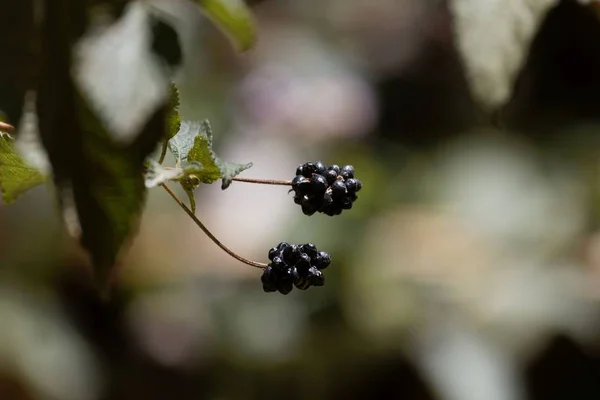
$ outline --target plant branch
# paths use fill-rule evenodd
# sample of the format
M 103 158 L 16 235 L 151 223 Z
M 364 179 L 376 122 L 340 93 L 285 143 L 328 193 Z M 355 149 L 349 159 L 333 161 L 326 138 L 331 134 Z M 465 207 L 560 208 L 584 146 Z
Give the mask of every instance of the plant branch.
M 186 205 L 167 185 L 163 183 L 161 185 L 165 190 L 176 202 L 188 215 L 205 234 L 218 246 L 224 251 L 231 256 L 237 260 L 241 262 L 254 267 L 264 269 L 269 265 L 262 263 L 256 262 L 242 257 L 235 253 L 218 240 L 208 229 L 196 216 Z
M 249 178 L 245 178 L 237 176 L 232 178 L 233 181 L 243 182 L 248 183 L 263 184 L 270 185 L 291 186 L 292 182 L 291 180 L 273 180 L 265 179 Z M 173 167 L 163 167 L 168 170 L 174 169 Z
M 235 177 L 231 179 L 234 181 L 249 183 L 272 185 L 291 186 L 292 181 L 284 180 L 273 180 L 261 179 L 247 178 L 239 177 Z
M 162 164 L 166 156 L 168 145 L 168 140 L 164 140 L 162 144 L 161 152 L 159 158 L 158 163 L 161 164 Z

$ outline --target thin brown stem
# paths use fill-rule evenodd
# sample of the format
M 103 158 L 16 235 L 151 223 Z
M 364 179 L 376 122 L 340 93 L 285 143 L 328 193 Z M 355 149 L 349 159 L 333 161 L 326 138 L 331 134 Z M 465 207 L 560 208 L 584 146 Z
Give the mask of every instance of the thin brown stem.
M 233 181 L 243 182 L 247 183 L 264 184 L 269 185 L 292 186 L 292 180 L 273 180 L 265 179 L 249 178 L 245 178 L 237 176 L 232 178 Z M 165 169 L 170 170 L 175 168 L 166 166 Z
M 241 262 L 254 267 L 264 269 L 269 265 L 262 263 L 256 262 L 242 257 L 231 250 L 218 240 L 187 206 L 165 183 L 161 184 L 161 185 L 165 190 L 176 202 L 188 215 L 205 234 L 218 246 L 224 251 L 232 257 Z
M 291 186 L 292 182 L 288 180 L 273 180 L 261 179 L 247 178 L 239 177 L 235 177 L 231 179 L 234 181 L 261 184 L 272 185 Z

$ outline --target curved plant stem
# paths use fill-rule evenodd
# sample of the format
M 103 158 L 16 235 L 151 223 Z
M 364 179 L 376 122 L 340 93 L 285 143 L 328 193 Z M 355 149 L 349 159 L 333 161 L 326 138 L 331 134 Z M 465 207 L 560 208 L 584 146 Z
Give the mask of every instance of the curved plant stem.
M 231 179 L 234 181 L 261 184 L 272 185 L 291 186 L 292 181 L 286 180 L 273 180 L 261 179 L 247 178 L 239 177 L 235 177 Z
M 164 189 L 177 203 L 188 215 L 196 224 L 212 241 L 224 251 L 232 257 L 241 262 L 254 267 L 263 269 L 267 267 L 267 264 L 261 263 L 246 259 L 235 253 L 218 240 L 208 229 L 196 216 L 176 194 L 167 186 L 163 183 L 161 185 Z
M 164 140 L 162 145 L 161 152 L 158 162 L 160 164 L 162 164 L 166 156 L 168 145 L 168 140 Z

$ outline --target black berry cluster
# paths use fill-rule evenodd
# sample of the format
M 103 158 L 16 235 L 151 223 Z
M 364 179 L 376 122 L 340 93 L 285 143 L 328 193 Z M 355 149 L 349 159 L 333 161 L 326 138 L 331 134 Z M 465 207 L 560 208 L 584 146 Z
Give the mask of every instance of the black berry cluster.
M 303 214 L 310 216 L 318 212 L 323 213 L 329 216 L 339 215 L 344 210 L 351 209 L 355 200 L 358 198 L 357 193 L 362 187 L 362 182 L 354 177 L 354 167 L 351 165 L 346 165 L 340 168 L 338 165 L 332 165 L 328 167 L 320 162 L 308 162 L 299 166 L 296 171 L 296 176 L 292 181 L 292 189 L 295 193 L 294 202 L 302 207 Z
M 305 290 L 312 286 L 323 286 L 324 282 L 324 277 L 322 271 L 329 266 L 331 259 L 328 253 L 319 251 L 315 245 L 310 243 L 306 244 L 296 245 L 283 242 L 270 250 L 268 255 L 271 262 L 264 270 L 261 280 L 264 292 L 273 292 L 278 291 L 283 294 L 289 294 L 292 290 L 294 285 L 297 289 Z

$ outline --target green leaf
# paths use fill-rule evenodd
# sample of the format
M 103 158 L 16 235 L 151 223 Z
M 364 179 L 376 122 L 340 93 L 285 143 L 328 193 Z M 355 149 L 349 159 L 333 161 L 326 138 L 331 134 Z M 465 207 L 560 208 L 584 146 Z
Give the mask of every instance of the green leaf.
M 137 156 L 138 151 L 135 147 L 120 147 L 112 141 L 100 122 L 83 98 L 79 96 L 77 104 L 77 111 L 80 121 L 83 148 L 82 156 L 76 164 L 86 172 L 73 174 L 72 183 L 75 203 L 82 231 L 81 243 L 89 252 L 102 284 L 105 284 L 109 272 L 116 262 L 124 245 L 137 229 L 138 219 L 144 207 L 146 196 L 146 188 L 142 172 L 142 163 Z M 163 131 L 156 126 L 149 129 Z M 158 124 L 165 122 L 160 120 L 153 123 Z M 147 129 L 141 133 L 148 134 Z
M 240 174 L 242 172 L 252 167 L 253 163 L 241 164 L 229 162 L 225 162 L 218 158 L 215 159 L 221 170 L 222 185 L 222 189 L 228 188 L 232 182 L 233 178 Z
M 181 121 L 179 111 L 179 92 L 175 84 L 171 84 L 171 92 L 169 100 L 168 109 L 166 119 L 166 133 L 167 140 L 175 136 L 179 131 L 181 125 Z
M 222 179 L 222 189 L 226 189 L 231 183 L 233 178 L 243 171 L 251 167 L 253 163 L 241 164 L 226 162 L 220 159 L 212 149 L 212 130 L 208 121 L 200 122 L 200 129 L 194 138 L 194 143 L 187 155 L 187 161 L 190 165 L 183 169 L 189 174 L 194 174 L 202 183 L 212 183 L 219 179 Z
M 162 142 L 161 151 L 159 157 L 158 163 L 162 165 L 169 145 L 169 140 L 175 136 L 179 132 L 181 125 L 181 120 L 179 112 L 179 93 L 176 85 L 172 82 L 168 107 L 167 105 L 166 126 L 166 135 Z
M 211 184 L 221 178 L 221 171 L 215 160 L 216 157 L 212 151 L 210 143 L 206 136 L 202 135 L 198 135 L 195 139 L 194 145 L 188 156 L 188 161 L 192 163 L 192 168 L 188 169 L 190 171 L 194 171 L 194 175 L 198 177 L 202 183 Z
M 14 147 L 14 140 L 7 134 L 0 133 L 0 190 L 2 194 L 2 200 L 4 204 L 9 204 L 15 201 L 21 194 L 34 187 L 43 183 L 47 178 L 36 169 L 26 164 L 19 156 Z
M 85 30 L 88 1 L 74 0 L 46 0 L 43 7 L 46 12 L 43 49 L 43 68 L 38 90 L 38 113 L 41 138 L 51 164 L 58 197 L 65 215 L 69 215 L 80 229 L 80 241 L 83 248 L 89 253 L 98 284 L 104 292 L 108 289 L 119 256 L 136 232 L 145 201 L 146 191 L 143 173 L 145 161 L 165 136 L 166 101 L 143 123 L 139 133 L 126 142 L 119 140 L 107 129 L 103 119 L 96 112 L 76 86 L 71 70 L 72 46 Z M 143 96 L 147 89 L 142 86 L 139 94 Z
M 180 131 L 169 142 L 169 147 L 177 160 L 177 164 L 183 168 L 185 176 L 194 175 L 200 182 L 210 184 L 222 178 L 222 189 L 226 189 L 231 183 L 233 178 L 243 171 L 251 167 L 253 163 L 241 164 L 226 162 L 220 159 L 212 149 L 212 130 L 208 121 L 186 121 L 182 121 Z
M 175 157 L 178 164 L 187 161 L 188 154 L 194 145 L 194 139 L 200 131 L 202 122 L 194 121 L 181 121 L 178 133 L 169 140 L 169 148 Z
M 229 38 L 239 51 L 245 51 L 251 48 L 254 44 L 256 40 L 256 30 L 253 15 L 243 0 L 197 0 L 201 9 Z

